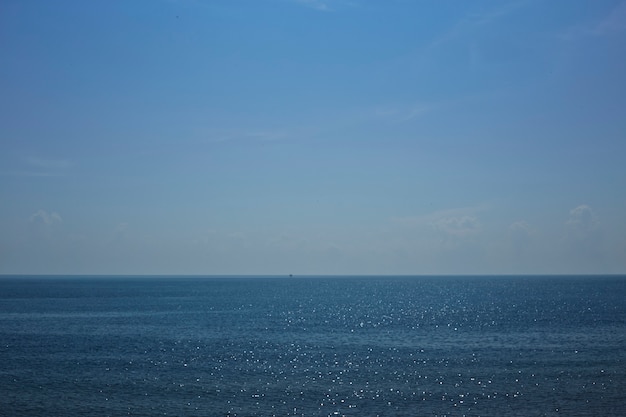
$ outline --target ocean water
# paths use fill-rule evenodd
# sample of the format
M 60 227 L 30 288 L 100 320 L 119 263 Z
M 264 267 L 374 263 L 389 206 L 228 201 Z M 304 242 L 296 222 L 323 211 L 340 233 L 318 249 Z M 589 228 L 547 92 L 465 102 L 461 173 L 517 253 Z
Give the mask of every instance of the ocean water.
M 626 277 L 313 277 L 294 278 L 78 277 L 0 277 L 0 415 L 7 416 L 434 416 L 626 416 Z

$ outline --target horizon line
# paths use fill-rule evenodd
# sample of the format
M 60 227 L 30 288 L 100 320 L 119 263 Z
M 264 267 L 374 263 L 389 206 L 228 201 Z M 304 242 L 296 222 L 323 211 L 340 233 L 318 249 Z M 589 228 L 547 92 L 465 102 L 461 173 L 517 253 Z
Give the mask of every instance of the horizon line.
M 499 274 L 495 273 L 481 274 L 474 273 L 466 274 L 82 274 L 78 273 L 66 274 L 36 274 L 20 273 L 18 274 L 0 274 L 0 279 L 5 278 L 30 278 L 40 277 L 59 278 L 63 277 L 72 278 L 88 277 L 127 278 L 287 278 L 373 278 L 400 278 L 439 277 L 443 278 L 448 277 L 489 277 L 493 278 L 502 277 L 626 277 L 626 273 L 530 273 L 526 274 L 522 273 L 503 273 Z

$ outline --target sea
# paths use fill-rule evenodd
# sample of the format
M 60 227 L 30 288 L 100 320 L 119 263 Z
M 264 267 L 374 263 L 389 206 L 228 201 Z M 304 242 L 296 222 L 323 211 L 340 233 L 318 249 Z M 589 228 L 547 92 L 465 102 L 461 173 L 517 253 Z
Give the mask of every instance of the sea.
M 559 416 L 626 416 L 626 276 L 527 276 L 207 277 L 1 276 L 0 281 L 0 416 Z

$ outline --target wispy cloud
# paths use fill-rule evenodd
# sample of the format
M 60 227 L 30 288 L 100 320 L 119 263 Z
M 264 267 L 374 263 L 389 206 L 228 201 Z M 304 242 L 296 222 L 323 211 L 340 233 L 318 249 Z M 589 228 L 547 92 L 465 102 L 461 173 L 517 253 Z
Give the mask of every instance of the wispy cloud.
M 617 6 L 602 20 L 595 26 L 594 31 L 595 35 L 607 35 L 619 32 L 626 30 L 626 1 L 624 1 Z
M 65 176 L 67 170 L 71 165 L 69 161 L 64 159 L 58 159 L 42 158 L 33 156 L 29 156 L 21 159 L 20 163 L 21 167 L 17 169 L 1 172 L 0 175 L 4 176 L 23 177 L 58 177 Z
M 600 37 L 614 35 L 626 31 L 626 1 L 623 1 L 615 7 L 606 15 L 602 19 L 578 24 L 568 28 L 557 36 L 564 41 L 572 41 L 592 37 Z
M 268 142 L 276 141 L 284 139 L 289 136 L 287 132 L 283 130 L 261 129 L 217 129 L 215 130 L 211 129 L 206 135 L 208 141 L 216 143 L 222 142 L 237 141 Z
M 15 171 L 8 171 L 0 173 L 0 175 L 6 176 L 19 177 L 60 177 L 66 174 L 62 173 L 40 172 L 32 171 L 17 170 Z
M 399 106 L 391 107 L 393 106 L 381 107 L 375 110 L 376 116 L 393 122 L 407 122 L 416 119 L 437 108 L 437 104 L 420 103 L 408 106 Z
M 297 3 L 315 10 L 326 12 L 331 11 L 331 9 L 327 1 L 317 0 L 293 0 Z
M 383 104 L 373 109 L 368 107 L 367 112 L 368 117 L 373 117 L 395 123 L 408 122 L 419 119 L 434 112 L 445 111 L 450 111 L 457 107 L 474 106 L 479 105 L 485 101 L 497 98 L 503 93 L 499 91 L 494 92 L 483 92 L 455 97 L 447 99 L 431 101 L 419 101 L 409 104 L 404 103 L 390 104 Z
M 489 32 L 490 26 L 510 17 L 529 4 L 529 1 L 512 1 L 514 2 L 503 3 L 494 8 L 479 12 L 470 12 L 460 17 L 430 39 L 409 54 L 412 66 L 428 68 L 433 64 L 438 65 L 448 60 L 452 56 L 458 66 L 467 67 L 473 70 L 485 69 L 485 51 L 490 51 L 495 46 L 490 44 L 495 39 L 502 40 L 503 45 L 497 48 L 502 56 L 514 56 L 510 49 L 519 49 L 519 46 L 513 44 L 511 39 L 504 39 L 499 36 L 485 36 L 485 33 Z M 447 55 L 448 51 L 453 51 L 453 55 Z M 487 41 L 487 45 L 482 44 Z
M 335 11 L 340 8 L 348 6 L 354 6 L 357 4 L 353 1 L 347 0 L 288 0 L 293 3 L 298 4 L 311 9 L 322 12 L 331 12 Z
M 529 1 L 526 0 L 522 1 L 515 1 L 499 5 L 498 7 L 483 13 L 476 13 L 470 14 L 467 18 L 468 21 L 477 26 L 488 24 L 499 19 L 509 15 L 515 12 L 529 3 Z
M 57 170 L 60 169 L 65 169 L 69 167 L 69 161 L 64 159 L 57 159 L 43 158 L 31 156 L 26 158 L 25 157 L 25 162 L 29 165 L 35 168 L 48 169 L 52 170 L 53 169 Z
M 519 9 L 526 5 L 529 1 L 516 1 L 514 2 L 506 3 L 486 12 L 478 13 L 471 13 L 461 20 L 455 25 L 434 39 L 426 48 L 427 51 L 433 50 L 453 40 L 464 36 L 481 26 L 486 25 L 512 14 Z

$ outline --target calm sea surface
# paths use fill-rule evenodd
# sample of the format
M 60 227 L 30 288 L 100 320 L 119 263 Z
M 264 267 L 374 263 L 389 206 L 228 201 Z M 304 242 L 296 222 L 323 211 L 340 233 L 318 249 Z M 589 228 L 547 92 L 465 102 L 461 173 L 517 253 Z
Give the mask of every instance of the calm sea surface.
M 154 416 L 558 416 L 626 416 L 626 277 L 464 277 L 242 278 L 6 277 L 0 277 L 0 416 Z

